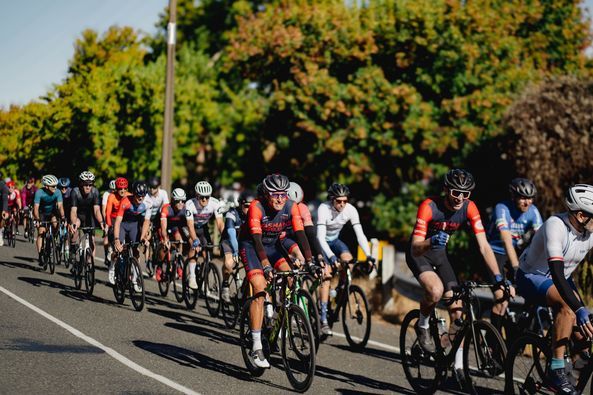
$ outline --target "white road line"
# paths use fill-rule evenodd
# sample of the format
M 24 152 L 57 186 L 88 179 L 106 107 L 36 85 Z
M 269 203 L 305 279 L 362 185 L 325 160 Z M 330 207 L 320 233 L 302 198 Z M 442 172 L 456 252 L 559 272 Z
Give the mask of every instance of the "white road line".
M 368 344 L 376 346 L 387 350 L 397 352 L 395 353 L 400 353 L 400 348 L 379 342 L 371 340 L 368 340 Z M 345 334 L 338 332 L 333 332 L 333 335 L 343 338 L 346 338 Z M 360 341 L 361 339 L 357 337 L 353 336 L 352 338 L 357 341 Z
M 101 349 L 116 360 L 141 374 L 158 381 L 167 386 L 186 394 L 199 395 L 199 393 L 192 390 L 165 377 L 155 373 L 135 363 L 111 348 L 106 346 L 69 325 L 41 309 L 23 299 L 4 288 L 0 286 L 0 291 L 20 303 L 70 332 L 75 336 L 100 349 Z

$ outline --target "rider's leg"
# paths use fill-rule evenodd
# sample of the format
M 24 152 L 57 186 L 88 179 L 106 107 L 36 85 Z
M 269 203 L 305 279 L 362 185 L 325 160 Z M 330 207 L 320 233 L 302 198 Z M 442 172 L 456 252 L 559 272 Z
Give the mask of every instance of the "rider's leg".
M 503 290 L 497 289 L 493 290 L 494 294 L 494 303 L 491 312 L 491 316 L 490 320 L 493 326 L 500 332 L 502 327 L 503 321 L 503 317 L 505 313 L 508 306 L 508 301 L 502 300 L 504 295 Z M 495 253 L 496 260 L 499 268 L 500 273 L 504 273 L 505 264 L 507 261 L 507 255 L 499 254 Z M 494 278 L 490 272 L 489 274 L 491 283 L 493 284 L 495 283 Z

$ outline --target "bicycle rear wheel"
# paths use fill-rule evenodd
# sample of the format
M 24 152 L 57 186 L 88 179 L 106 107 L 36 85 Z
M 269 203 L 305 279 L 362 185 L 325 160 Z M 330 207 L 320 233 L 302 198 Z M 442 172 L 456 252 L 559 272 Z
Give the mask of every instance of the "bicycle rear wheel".
M 519 337 L 513 344 L 507 355 L 505 374 L 505 393 L 510 394 L 519 394 L 552 393 L 552 391 L 546 390 L 546 379 L 548 362 L 552 357 L 550 344 L 544 339 L 538 336 L 530 334 Z
M 210 261 L 206 264 L 206 269 L 204 283 L 204 294 L 206 303 L 206 307 L 211 317 L 217 317 L 220 311 L 221 301 L 221 290 L 222 286 L 220 268 L 212 262 Z
M 247 369 L 252 377 L 259 377 L 264 374 L 265 369 L 256 366 L 252 361 L 250 354 L 253 346 L 251 330 L 249 324 L 251 300 L 247 300 L 243 306 L 241 313 L 239 326 L 240 336 L 240 343 L 242 356 Z M 262 337 L 262 344 L 264 344 L 264 340 Z M 265 356 L 269 358 L 269 354 Z
M 130 258 L 130 277 L 128 282 L 129 288 L 130 298 L 134 307 L 136 311 L 140 311 L 143 309 L 145 301 L 145 292 L 143 282 L 143 277 L 141 269 L 139 264 L 136 258 Z
M 95 280 L 95 274 L 94 259 L 92 255 L 92 251 L 89 249 L 87 249 L 85 254 L 86 260 L 84 268 L 85 278 L 85 284 L 87 295 L 92 295 L 94 290 Z
M 313 298 L 309 292 L 305 289 L 302 288 L 297 291 L 297 304 L 303 311 L 309 320 L 313 333 L 315 341 L 315 351 L 317 352 L 319 348 L 320 344 L 321 323 L 320 322 L 319 314 L 316 303 L 314 302 Z
M 414 390 L 420 394 L 434 394 L 446 372 L 435 360 L 435 356 L 424 351 L 419 344 L 415 328 L 419 317 L 419 310 L 416 309 L 409 312 L 405 317 L 401 327 L 399 343 L 403 370 L 408 381 Z
M 282 357 L 287 377 L 292 387 L 299 392 L 305 392 L 310 388 L 315 374 L 315 341 L 313 331 L 311 328 L 310 322 L 304 311 L 298 305 L 290 305 L 286 312 L 288 316 L 283 322 L 281 332 L 281 339 Z
M 190 262 L 188 261 L 184 263 L 182 287 L 183 298 L 186 305 L 187 309 L 192 310 L 195 308 L 197 302 L 198 296 L 198 289 L 192 289 L 189 287 L 190 271 Z M 198 267 L 196 263 L 196 268 Z
M 342 306 L 342 319 L 344 332 L 347 340 L 352 349 L 356 351 L 362 350 L 366 345 L 370 336 L 371 326 L 371 313 L 368 304 L 367 298 L 361 288 L 355 285 L 350 285 L 349 292 L 345 301 Z

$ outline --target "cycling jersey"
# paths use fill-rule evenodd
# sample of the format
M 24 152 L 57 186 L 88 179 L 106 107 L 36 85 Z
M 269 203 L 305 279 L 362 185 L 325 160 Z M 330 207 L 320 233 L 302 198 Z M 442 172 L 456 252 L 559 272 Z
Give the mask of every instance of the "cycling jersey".
M 474 202 L 468 199 L 463 201 L 463 205 L 458 211 L 451 211 L 445 207 L 444 199 L 441 197 L 432 197 L 424 200 L 419 207 L 416 222 L 412 236 L 420 236 L 427 239 L 440 231 L 444 231 L 451 235 L 465 224 L 470 223 L 474 234 L 485 233 L 480 214 Z
M 57 212 L 57 204 L 63 202 L 62 192 L 56 189 L 51 195 L 45 188 L 38 190 L 35 194 L 34 200 L 34 204 L 39 206 L 39 213 L 44 215 L 48 215 Z
M 570 223 L 568 213 L 562 213 L 551 217 L 546 221 L 541 229 L 535 235 L 530 245 L 523 253 L 520 258 L 520 270 L 525 273 L 529 273 L 550 276 L 548 261 L 553 260 L 560 260 L 564 261 L 564 274 L 567 280 L 579 264 L 593 247 L 593 236 L 588 232 L 584 235 L 576 230 Z
M 108 199 L 106 209 L 106 222 L 108 226 L 113 226 L 113 222 L 118 214 L 121 203 L 125 196 L 131 196 L 131 193 L 127 192 L 123 199 L 122 197 L 117 193 L 111 193 Z
M 67 221 L 70 221 L 70 210 L 72 206 L 72 190 L 71 188 L 67 188 L 66 192 L 62 194 L 63 202 L 63 207 L 65 215 Z
M 186 202 L 186 219 L 193 219 L 195 228 L 200 228 L 207 224 L 213 215 L 217 218 L 222 218 L 221 205 L 218 199 L 210 197 L 208 204 L 204 207 L 200 204 L 198 198 L 193 198 Z
M 92 187 L 90 192 L 84 197 L 82 193 L 79 188 L 80 187 L 75 187 L 71 193 L 71 203 L 72 207 L 77 207 L 77 217 L 81 219 L 86 218 L 94 218 L 94 207 L 99 205 L 99 193 L 96 187 Z
M 327 258 L 335 257 L 335 253 L 331 248 L 328 242 L 331 242 L 337 239 L 343 227 L 347 222 L 351 222 L 357 238 L 358 243 L 364 252 L 366 256 L 371 256 L 371 252 L 369 246 L 368 241 L 362 229 L 357 209 L 348 202 L 341 212 L 337 211 L 330 202 L 324 202 L 319 207 L 317 213 L 317 237 L 321 245 L 321 247 Z
M 176 212 L 174 208 L 171 204 L 167 203 L 163 205 L 161 210 L 160 215 L 161 220 L 167 219 L 167 228 L 171 230 L 172 229 L 177 229 L 186 226 L 186 208 L 184 207 L 180 210 Z
M 253 234 L 261 234 L 263 244 L 274 244 L 279 239 L 280 235 L 290 227 L 294 231 L 303 231 L 304 227 L 298 206 L 291 201 L 287 201 L 282 210 L 276 211 L 263 204 L 258 200 L 254 200 L 250 205 L 245 226 L 246 230 L 241 232 L 241 240 L 249 240 Z
M 516 247 L 518 242 L 526 232 L 532 229 L 537 231 L 543 223 L 541 216 L 535 205 L 530 205 L 527 212 L 523 212 L 511 201 L 505 201 L 496 205 L 492 218 L 488 233 L 488 239 L 493 251 L 497 254 L 506 255 L 506 251 L 501 236 L 501 231 L 508 231 L 511 233 L 513 246 Z
M 18 189 L 14 189 L 13 192 L 8 194 L 8 207 L 9 209 L 18 207 L 18 202 L 21 201 L 21 197 L 20 193 Z
M 151 216 L 151 208 L 150 203 L 143 201 L 139 203 L 135 203 L 131 197 L 124 197 L 121 201 L 117 215 L 117 217 L 122 217 L 122 223 L 130 223 L 134 222 L 139 223 L 145 220 L 150 220 Z
M 106 206 L 108 201 L 109 195 L 113 192 L 107 191 L 105 191 L 102 196 L 101 205 L 101 207 L 106 208 Z
M 244 212 L 238 210 L 232 207 L 225 215 L 225 227 L 221 237 L 222 241 L 221 243 L 223 247 L 224 252 L 227 253 L 238 254 L 238 237 L 241 228 L 246 221 L 248 217 L 242 213 Z
M 33 206 L 34 202 L 34 198 L 36 193 L 38 189 L 34 184 L 29 190 L 26 186 L 21 189 L 21 200 L 23 204 L 23 207 L 26 207 Z
M 159 213 L 164 204 L 168 204 L 170 203 L 168 195 L 165 190 L 159 188 L 156 195 L 149 194 L 145 197 L 145 201 L 148 201 L 152 208 L 151 211 L 151 218 L 155 218 Z

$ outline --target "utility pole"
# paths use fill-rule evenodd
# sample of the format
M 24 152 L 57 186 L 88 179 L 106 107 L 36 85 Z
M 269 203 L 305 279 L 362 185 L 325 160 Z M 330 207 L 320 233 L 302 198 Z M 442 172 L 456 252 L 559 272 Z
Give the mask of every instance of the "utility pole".
M 173 132 L 174 124 L 173 120 L 174 106 L 174 79 L 175 57 L 176 31 L 176 10 L 177 0 L 169 0 L 169 12 L 170 18 L 167 29 L 167 54 L 166 77 L 166 94 L 165 99 L 164 124 L 162 150 L 161 177 L 161 184 L 164 189 L 170 191 L 172 182 L 172 164 L 173 142 Z

